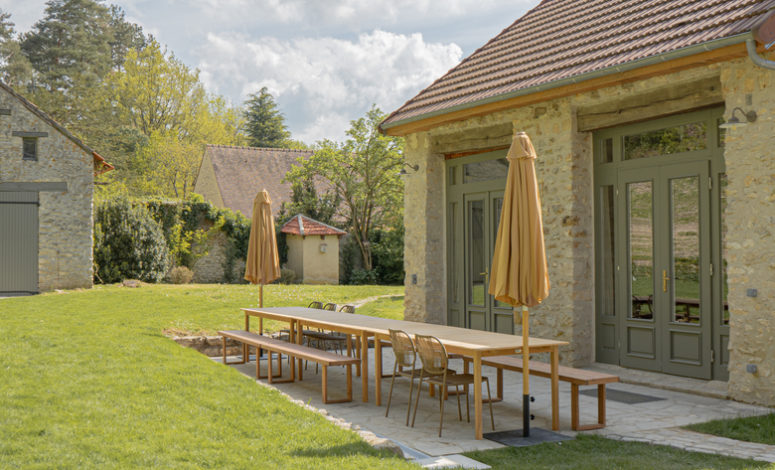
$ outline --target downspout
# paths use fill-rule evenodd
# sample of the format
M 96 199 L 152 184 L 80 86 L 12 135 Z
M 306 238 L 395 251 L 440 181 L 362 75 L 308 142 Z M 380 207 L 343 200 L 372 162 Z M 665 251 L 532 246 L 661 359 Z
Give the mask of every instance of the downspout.
M 748 38 L 746 42 L 747 51 L 750 58 L 755 64 L 761 67 L 773 70 L 775 70 L 775 61 L 765 59 L 758 54 L 757 50 L 756 41 L 752 38 Z

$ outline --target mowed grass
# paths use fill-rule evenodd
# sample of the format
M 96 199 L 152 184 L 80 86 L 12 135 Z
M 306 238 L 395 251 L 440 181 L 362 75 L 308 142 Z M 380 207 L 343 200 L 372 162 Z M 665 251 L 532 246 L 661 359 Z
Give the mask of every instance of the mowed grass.
M 771 445 L 775 445 L 775 413 L 767 415 L 725 420 L 718 420 L 686 426 L 685 428 L 698 432 L 715 435 L 737 440 L 746 441 Z
M 367 303 L 360 307 L 356 308 L 356 313 L 359 314 L 399 320 L 403 320 L 404 306 L 404 294 L 399 295 L 392 295 L 388 297 L 383 297 Z
M 304 409 L 232 369 L 220 365 L 193 350 L 182 348 L 161 333 L 166 328 L 210 332 L 223 328 L 240 328 L 245 324 L 239 307 L 257 305 L 256 286 L 146 286 L 136 289 L 108 286 L 95 289 L 0 300 L 0 333 L 0 468 L 368 468 L 414 468 L 390 453 L 376 451 L 353 433 L 337 427 L 316 413 Z M 313 299 L 342 303 L 381 294 L 399 294 L 401 287 L 274 286 L 265 287 L 265 305 L 301 305 Z
M 769 463 L 700 453 L 687 452 L 676 448 L 631 442 L 616 441 L 589 435 L 579 435 L 576 439 L 559 443 L 546 443 L 531 447 L 515 448 L 504 448 L 486 451 L 468 452 L 466 456 L 487 464 L 497 470 L 504 469 L 556 470 L 569 469 L 593 470 L 602 469 L 640 470 L 647 469 L 738 469 L 773 468 Z

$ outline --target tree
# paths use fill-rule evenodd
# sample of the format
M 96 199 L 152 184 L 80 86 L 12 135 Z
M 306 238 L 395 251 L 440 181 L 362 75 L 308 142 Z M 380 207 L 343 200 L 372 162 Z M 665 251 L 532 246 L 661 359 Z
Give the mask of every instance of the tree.
M 265 86 L 257 93 L 251 94 L 245 104 L 246 132 L 249 138 L 249 145 L 256 147 L 278 148 L 285 147 L 291 136 L 284 122 L 284 117 L 277 108 L 274 99 Z
M 17 39 L 14 24 L 10 19 L 11 15 L 0 9 L 0 80 L 14 87 L 20 89 L 31 81 L 32 73 L 32 66 L 22 52 L 20 44 Z
M 200 81 L 198 70 L 190 69 L 173 55 L 168 53 L 151 37 L 147 46 L 141 51 L 129 50 L 122 68 L 111 73 L 106 80 L 104 89 L 107 96 L 99 101 L 108 104 L 108 113 L 114 113 L 123 126 L 104 136 L 117 146 L 134 145 L 135 152 L 125 160 L 121 173 L 132 193 L 142 195 L 154 195 L 168 197 L 184 198 L 191 192 L 205 144 L 238 144 L 243 142 L 239 133 L 242 123 L 238 110 L 228 107 L 223 97 L 209 97 Z M 138 139 L 138 135 L 147 140 Z
M 114 69 L 120 69 L 123 65 L 127 54 L 129 50 L 142 50 L 152 38 L 146 39 L 141 26 L 126 21 L 125 17 L 125 13 L 122 8 L 116 5 L 110 5 L 110 28 L 114 39 L 110 42 L 111 50 L 111 55 Z
M 46 5 L 44 18 L 34 24 L 31 31 L 24 36 L 22 48 L 39 75 L 39 84 L 50 90 L 68 91 L 74 84 L 81 82 L 87 85 L 94 85 L 111 70 L 112 62 L 110 42 L 114 39 L 110 28 L 111 18 L 108 8 L 93 0 L 49 0 Z
M 363 118 L 352 121 L 347 133 L 348 139 L 342 144 L 325 139 L 317 144 L 313 156 L 291 169 L 285 179 L 295 185 L 319 177 L 328 185 L 330 193 L 342 200 L 337 209 L 347 223 L 360 251 L 365 269 L 369 272 L 373 268 L 370 241 L 371 230 L 376 227 L 399 227 L 401 221 L 403 206 L 403 183 L 399 175 L 403 159 L 403 139 L 385 136 L 378 131 L 377 126 L 386 116 L 374 105 Z

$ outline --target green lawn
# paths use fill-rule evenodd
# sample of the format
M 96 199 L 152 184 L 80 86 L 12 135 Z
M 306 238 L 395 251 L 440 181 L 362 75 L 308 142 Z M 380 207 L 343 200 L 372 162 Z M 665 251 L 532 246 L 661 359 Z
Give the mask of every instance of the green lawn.
M 775 445 L 775 413 L 767 415 L 726 420 L 719 420 L 687 426 L 685 428 L 698 432 L 720 436 L 743 441 L 753 442 L 771 445 Z
M 403 320 L 404 302 L 404 297 L 402 293 L 401 295 L 392 295 L 389 297 L 383 297 L 368 303 L 356 309 L 356 313 L 366 315 L 392 319 Z
M 772 468 L 769 463 L 738 459 L 708 454 L 687 452 L 670 447 L 610 440 L 595 436 L 581 435 L 574 440 L 557 443 L 547 443 L 536 446 L 520 448 L 504 448 L 486 451 L 470 452 L 464 455 L 490 465 L 494 469 L 523 469 L 538 470 L 587 469 L 591 470 L 604 469 L 640 470 L 647 469 L 717 469 Z
M 305 468 L 310 469 L 417 468 L 388 452 L 377 452 L 355 434 L 332 425 L 321 416 L 292 404 L 279 394 L 189 349 L 181 348 L 162 333 L 211 333 L 222 328 L 242 328 L 244 319 L 238 308 L 257 305 L 257 288 L 253 286 L 195 285 L 149 285 L 136 289 L 113 286 L 0 300 L 0 468 Z M 666 448 L 583 436 L 578 440 L 529 448 L 469 453 L 471 457 L 501 468 L 755 468 L 758 463 L 692 453 Z M 403 310 L 403 287 L 269 285 L 265 289 L 266 306 L 304 305 L 313 300 L 347 303 L 380 295 L 389 295 L 358 308 L 358 313 L 399 319 Z M 267 323 L 269 330 L 281 326 Z
M 249 286 L 146 286 L 136 289 L 112 287 L 0 300 L 0 368 L 0 468 L 126 468 L 130 467 L 215 468 L 414 468 L 393 454 L 376 451 L 353 433 L 336 427 L 321 416 L 294 405 L 276 393 L 190 349 L 182 348 L 161 333 L 168 327 L 212 332 L 220 328 L 239 328 L 244 319 L 237 307 L 256 305 L 258 288 Z M 379 294 L 400 293 L 401 287 L 317 287 L 272 285 L 265 288 L 265 305 L 299 305 L 313 299 L 342 303 Z

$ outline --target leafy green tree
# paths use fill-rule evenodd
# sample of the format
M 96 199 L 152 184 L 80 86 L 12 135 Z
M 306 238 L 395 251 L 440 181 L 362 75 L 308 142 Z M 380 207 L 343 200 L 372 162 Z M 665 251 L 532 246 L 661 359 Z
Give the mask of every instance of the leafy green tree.
M 285 124 L 283 115 L 278 109 L 273 97 L 265 86 L 257 93 L 251 94 L 245 104 L 245 126 L 249 145 L 255 147 L 278 148 L 286 147 L 290 138 L 290 134 Z
M 340 199 L 338 212 L 346 221 L 362 255 L 364 269 L 368 271 L 373 269 L 370 235 L 374 227 L 398 226 L 402 217 L 403 205 L 403 182 L 398 174 L 403 161 L 403 139 L 381 135 L 377 127 L 386 115 L 374 106 L 362 118 L 352 121 L 344 144 L 326 140 L 318 142 L 313 156 L 291 169 L 285 179 L 295 185 L 319 177 L 330 188 L 328 192 Z
M 133 194 L 185 198 L 191 191 L 202 156 L 204 144 L 239 144 L 243 142 L 239 131 L 243 123 L 238 111 L 228 106 L 223 98 L 208 96 L 199 78 L 199 71 L 190 69 L 173 55 L 166 52 L 152 37 L 144 50 L 129 50 L 122 68 L 111 73 L 106 80 L 104 88 L 106 97 L 99 102 L 108 103 L 106 114 L 113 113 L 125 127 L 115 127 L 122 134 L 104 135 L 106 139 L 114 138 L 113 145 L 127 147 L 134 144 L 134 154 L 123 160 L 122 177 Z
M 10 21 L 10 14 L 0 9 L 0 80 L 13 87 L 20 89 L 29 83 L 32 77 L 32 68 L 27 58 L 23 55 L 19 41 L 17 40 L 14 23 Z

